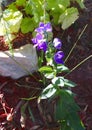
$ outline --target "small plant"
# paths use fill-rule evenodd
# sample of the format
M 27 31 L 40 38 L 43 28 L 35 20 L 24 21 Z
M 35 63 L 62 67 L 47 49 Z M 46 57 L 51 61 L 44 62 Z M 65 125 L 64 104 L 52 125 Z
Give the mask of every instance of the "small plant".
M 1 3 L 0 1 L 0 36 L 4 36 L 5 42 L 6 44 L 7 42 L 9 46 L 11 50 L 12 49 L 12 45 L 11 43 L 14 38 L 16 38 L 17 35 L 16 34 L 20 31 L 24 34 L 31 32 L 37 27 L 40 21 L 43 21 L 44 23 L 44 18 L 46 22 L 52 21 L 50 22 L 56 25 L 61 24 L 62 28 L 63 29 L 65 30 L 66 29 L 73 23 L 77 20 L 79 16 L 79 12 L 77 8 L 71 5 L 71 2 L 75 4 L 76 3 L 78 3 L 81 8 L 83 8 L 85 7 L 82 0 L 65 0 L 67 1 L 61 0 L 41 0 L 15 0 L 17 1 L 13 2 L 3 9 L 2 7 L 2 3 L 3 4 L 7 5 L 7 2 Z
M 78 19 L 79 15 L 78 9 L 70 4 L 72 3 L 70 2 L 75 3 L 75 2 L 79 4 L 81 8 L 84 8 L 84 4 L 83 4 L 82 0 L 16 0 L 16 1 L 9 5 L 3 12 L 1 8 L 0 9 L 0 26 L 1 30 L 0 32 L 0 36 L 4 36 L 5 40 L 9 45 L 10 49 L 12 49 L 11 42 L 16 36 L 16 35 L 19 31 L 25 34 L 26 33 L 33 32 L 33 35 L 34 36 L 32 40 L 34 47 L 36 47 L 38 52 L 38 64 L 39 68 L 38 71 L 40 75 L 40 80 L 38 81 L 42 83 L 42 91 L 38 99 L 39 101 L 44 100 L 53 100 L 57 99 L 56 102 L 56 107 L 54 115 L 55 121 L 59 123 L 60 127 L 60 130 L 84 130 L 84 127 L 78 115 L 78 113 L 80 110 L 79 106 L 78 106 L 74 100 L 74 98 L 75 94 L 71 91 L 71 88 L 76 86 L 77 85 L 73 82 L 65 78 L 65 74 L 72 72 L 76 67 L 71 70 L 63 64 L 66 62 L 67 58 L 64 61 L 64 53 L 62 49 L 62 45 L 63 45 L 62 41 L 58 38 L 54 38 L 53 35 L 53 31 L 51 23 L 56 25 L 61 24 L 63 30 L 67 29 L 68 27 Z M 92 55 L 91 55 L 80 63 L 77 67 L 82 63 L 88 59 L 92 57 Z M 70 52 L 69 57 L 71 53 L 72 52 Z M 33 31 L 35 29 L 34 33 Z
M 32 40 L 32 41 L 34 45 L 40 53 L 38 59 L 39 57 L 38 65 L 39 63 L 39 71 L 41 75 L 41 81 L 39 81 L 43 83 L 43 89 L 39 98 L 39 101 L 46 99 L 55 100 L 53 99 L 58 98 L 55 113 L 55 120 L 60 123 L 61 129 L 62 130 L 84 130 L 83 124 L 82 123 L 78 115 L 79 108 L 77 104 L 75 103 L 74 98 L 74 94 L 71 90 L 70 88 L 73 87 L 77 86 L 76 85 L 75 83 L 65 78 L 64 75 L 67 72 L 69 72 L 69 70 L 64 64 L 64 53 L 62 50 L 62 44 L 61 40 L 57 38 L 53 38 L 52 27 L 50 23 L 46 23 L 41 22 L 39 25 L 39 27 L 35 29 L 36 35 L 35 33 L 35 37 Z

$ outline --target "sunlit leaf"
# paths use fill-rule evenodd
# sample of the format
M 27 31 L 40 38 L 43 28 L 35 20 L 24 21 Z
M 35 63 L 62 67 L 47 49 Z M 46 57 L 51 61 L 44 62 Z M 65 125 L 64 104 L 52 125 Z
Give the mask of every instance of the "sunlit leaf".
M 3 13 L 3 17 L 2 20 L 3 18 L 2 25 L 4 30 L 5 30 L 5 28 L 7 33 L 11 33 L 18 32 L 20 28 L 20 26 L 22 19 L 22 13 L 19 11 L 15 11 L 7 9 L 7 11 L 6 9 Z
M 44 74 L 45 77 L 49 79 L 53 78 L 55 74 L 55 73 L 52 68 L 53 67 L 48 66 L 44 66 L 40 68 L 39 71 Z
M 21 22 L 22 20 L 22 13 L 19 11 L 14 11 L 10 9 L 6 9 L 3 13 L 2 17 L 0 21 L 0 36 L 4 36 L 5 42 L 5 43 L 9 43 L 16 37 L 12 34 L 14 33 L 17 33 L 19 31 Z
M 65 86 L 70 87 L 75 87 L 77 84 L 67 79 L 64 79 L 64 82 Z
M 53 11 L 58 12 L 56 11 L 60 12 L 70 5 L 70 0 L 57 0 L 59 1 L 55 0 L 54 1 L 52 0 L 47 0 L 48 8 L 52 9 Z
M 57 65 L 57 73 L 65 72 L 69 72 L 68 66 L 67 68 L 65 65 Z
M 33 18 L 31 18 L 25 17 L 22 21 L 21 25 L 21 29 L 22 33 L 26 33 L 31 32 L 33 31 L 35 26 L 35 22 Z M 33 23 L 34 23 L 34 24 L 33 25 Z
M 3 17 L 1 18 L 0 25 L 0 36 L 6 36 L 4 38 L 6 43 L 8 43 L 14 39 L 16 37 L 12 34 L 10 33 L 18 32 L 19 28 L 20 28 L 20 24 L 22 19 L 22 15 L 19 11 L 13 12 L 12 10 L 8 10 L 8 9 L 3 12 Z
M 55 78 L 54 77 L 55 73 L 53 72 L 51 73 L 47 74 L 49 73 L 44 74 L 45 77 L 49 79 Z
M 63 87 L 64 85 L 64 78 L 62 77 L 56 77 L 52 79 L 52 82 L 54 85 Z
M 53 72 L 53 71 L 52 67 L 48 66 L 44 66 L 40 68 L 39 71 L 43 73 L 49 73 Z
M 72 7 L 67 9 L 66 10 L 63 14 L 60 15 L 58 23 L 62 23 L 62 29 L 66 30 L 65 29 L 67 28 L 77 20 L 79 16 L 78 17 L 79 14 L 77 8 Z
M 51 84 L 49 84 L 45 89 L 44 88 L 40 97 L 40 99 L 46 99 L 52 97 L 56 92 L 56 88 L 53 88 L 55 87 Z
M 26 4 L 26 0 L 16 0 L 16 4 L 19 6 L 22 6 Z
M 47 64 L 53 66 L 53 60 L 52 56 L 53 58 L 53 53 L 51 53 L 51 50 L 47 50 L 46 53 L 45 58 L 46 56 Z

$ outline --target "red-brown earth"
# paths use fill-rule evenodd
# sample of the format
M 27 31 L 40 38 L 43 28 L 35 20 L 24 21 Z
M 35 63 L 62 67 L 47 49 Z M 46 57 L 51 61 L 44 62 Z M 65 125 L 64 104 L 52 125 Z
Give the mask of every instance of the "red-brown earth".
M 41 88 L 41 84 L 37 83 L 34 78 L 30 76 L 26 76 L 17 80 L 14 80 L 9 77 L 4 77 L 0 76 L 0 130 L 58 130 L 58 126 L 54 122 L 54 120 L 51 114 L 53 111 L 51 106 L 52 104 L 53 107 L 54 102 L 50 105 L 46 102 L 42 105 L 44 106 L 42 110 L 41 111 L 41 106 L 37 105 L 37 101 L 36 96 L 40 95 Z M 54 28 L 54 33 L 55 37 L 60 37 L 58 38 L 62 39 L 63 45 L 63 49 L 66 57 L 80 34 L 86 24 L 88 24 L 88 25 L 85 31 L 82 36 L 79 40 L 76 46 L 66 64 L 70 69 L 71 69 L 83 60 L 90 55 L 92 55 L 92 2 L 87 2 L 86 0 L 86 5 L 87 9 L 88 10 L 81 12 L 80 17 L 75 24 L 70 27 L 70 28 L 63 32 L 59 26 Z M 76 69 L 68 75 L 66 77 L 77 83 L 77 88 L 76 86 L 73 90 L 76 94 L 76 101 L 79 105 L 81 109 L 81 111 L 79 114 L 86 128 L 86 130 L 92 130 L 92 58 L 91 58 L 81 65 Z M 13 42 L 14 48 L 18 48 L 23 45 L 29 43 L 27 42 L 31 42 L 31 35 L 29 34 L 24 35 L 20 33 L 17 37 Z M 2 37 L 0 37 L 0 50 L 3 51 L 9 49 L 5 45 Z M 29 98 L 33 97 L 34 95 L 34 98 L 29 101 L 24 100 L 20 98 Z M 34 75 L 39 79 L 39 75 L 35 74 Z

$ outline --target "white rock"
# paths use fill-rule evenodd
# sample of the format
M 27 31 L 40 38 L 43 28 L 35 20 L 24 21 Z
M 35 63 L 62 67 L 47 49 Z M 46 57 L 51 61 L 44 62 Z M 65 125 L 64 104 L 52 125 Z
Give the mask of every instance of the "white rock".
M 34 45 L 28 44 L 24 46 L 22 46 L 22 47 L 18 49 L 14 49 L 13 52 L 14 56 L 11 56 L 13 55 L 9 52 L 11 51 L 4 51 L 6 52 L 0 51 L 0 75 L 3 76 L 7 77 L 8 76 L 14 79 L 17 79 L 24 76 L 32 74 L 35 70 L 36 72 L 38 68 L 38 58 L 36 53 L 36 49 L 32 46 Z

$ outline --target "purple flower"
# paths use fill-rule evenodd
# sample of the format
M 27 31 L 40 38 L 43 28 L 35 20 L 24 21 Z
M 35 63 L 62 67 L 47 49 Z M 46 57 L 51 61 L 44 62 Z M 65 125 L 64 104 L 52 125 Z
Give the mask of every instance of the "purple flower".
M 44 25 L 45 30 L 48 32 L 52 32 L 52 28 L 51 23 L 48 23 Z
M 64 64 L 63 60 L 62 60 L 64 56 L 64 53 L 62 51 L 58 51 L 54 56 L 54 61 L 58 64 Z
M 55 48 L 60 50 L 62 45 L 61 41 L 59 40 L 61 39 L 55 38 L 54 37 L 53 43 Z
M 43 35 L 39 33 L 37 33 L 35 38 L 32 39 L 32 42 L 37 46 L 40 42 L 44 40 L 43 37 L 44 39 L 44 35 Z
M 45 33 L 45 31 L 47 35 L 47 33 L 52 31 L 52 28 L 50 23 L 45 24 L 42 22 L 40 22 L 39 27 L 34 30 L 37 32 L 37 33 L 35 37 L 35 38 L 32 39 L 32 41 L 35 47 L 37 47 L 37 49 L 42 50 L 45 52 L 46 51 L 48 47 L 47 48 L 47 44 L 46 39 L 47 41 Z
M 34 30 L 39 33 L 50 32 L 52 31 L 52 28 L 50 23 L 45 24 L 41 22 L 40 21 L 39 27 Z
M 40 42 L 37 47 L 37 49 L 42 50 L 45 52 L 46 52 L 47 48 L 47 43 L 45 42 Z

